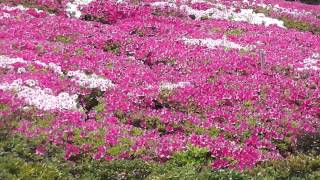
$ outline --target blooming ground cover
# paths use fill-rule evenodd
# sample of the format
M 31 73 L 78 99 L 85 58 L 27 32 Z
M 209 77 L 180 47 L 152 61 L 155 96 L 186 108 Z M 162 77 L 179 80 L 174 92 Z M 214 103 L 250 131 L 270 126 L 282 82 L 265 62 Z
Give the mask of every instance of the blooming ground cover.
M 83 157 L 108 161 L 141 159 L 147 162 L 163 163 L 178 157 L 185 158 L 186 153 L 195 151 L 204 157 L 205 165 L 215 169 L 247 170 L 267 160 L 280 160 L 297 150 L 299 139 L 302 135 L 319 133 L 320 124 L 320 6 L 288 1 L 270 0 L 259 1 L 245 0 L 228 1 L 216 0 L 174 0 L 170 1 L 150 0 L 54 0 L 0 0 L 0 111 L 1 135 L 19 135 L 35 142 L 34 154 L 47 157 L 52 145 L 63 151 L 65 160 L 76 162 Z M 319 147 L 319 140 L 313 144 Z

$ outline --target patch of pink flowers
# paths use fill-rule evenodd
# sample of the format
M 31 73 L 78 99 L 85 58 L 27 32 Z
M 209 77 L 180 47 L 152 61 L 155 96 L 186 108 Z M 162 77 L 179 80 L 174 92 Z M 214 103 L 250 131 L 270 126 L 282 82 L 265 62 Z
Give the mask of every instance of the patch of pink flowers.
M 133 158 L 139 158 L 151 161 L 162 161 L 170 159 L 174 153 L 186 151 L 189 145 L 208 149 L 213 160 L 212 169 L 227 168 L 242 169 L 254 167 L 257 163 L 269 159 L 280 159 L 281 155 L 276 147 L 276 141 L 288 140 L 294 145 L 298 134 L 319 131 L 320 125 L 320 76 L 320 36 L 309 32 L 301 32 L 272 25 L 268 26 L 247 21 L 243 18 L 239 21 L 223 18 L 208 18 L 196 19 L 179 7 L 185 5 L 199 11 L 205 11 L 213 7 L 213 3 L 197 2 L 176 2 L 177 7 L 167 5 L 162 7 L 151 6 L 157 1 L 103 1 L 97 0 L 78 7 L 82 14 L 78 19 L 67 14 L 66 7 L 70 1 L 32 1 L 36 6 L 27 9 L 17 8 L 11 3 L 0 3 L 0 119 L 2 124 L 18 113 L 23 114 L 23 118 L 14 132 L 32 138 L 44 138 L 44 142 L 37 147 L 36 154 L 43 155 L 46 150 L 45 144 L 51 143 L 64 149 L 66 160 L 83 153 L 89 155 L 94 159 L 103 159 L 107 160 Z M 281 1 L 280 5 L 284 8 L 294 8 L 300 11 L 317 11 L 319 7 L 302 5 Z M 220 3 L 231 11 L 245 5 L 238 3 Z M 64 13 L 54 14 L 46 11 L 44 6 L 58 9 Z M 45 121 L 39 124 L 35 118 Z M 15 3 L 24 5 L 24 0 Z M 233 12 L 240 17 L 239 10 Z M 40 12 L 36 7 L 43 8 Z

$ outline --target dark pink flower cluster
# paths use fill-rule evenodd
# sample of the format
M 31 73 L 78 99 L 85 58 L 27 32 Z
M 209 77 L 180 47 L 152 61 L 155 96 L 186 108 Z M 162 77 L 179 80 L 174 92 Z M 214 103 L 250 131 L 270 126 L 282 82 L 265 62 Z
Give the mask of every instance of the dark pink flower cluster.
M 177 152 L 187 151 L 190 146 L 208 149 L 213 162 L 212 167 L 217 169 L 224 168 L 246 169 L 252 167 L 264 160 L 282 158 L 276 143 L 285 141 L 294 145 L 297 137 L 301 133 L 319 131 L 320 109 L 320 43 L 320 36 L 309 32 L 302 32 L 273 25 L 267 26 L 249 18 L 262 18 L 253 13 L 244 15 L 236 3 L 220 4 L 220 9 L 209 3 L 178 2 L 174 3 L 151 1 L 128 2 L 104 1 L 97 0 L 87 4 L 81 4 L 77 7 L 81 14 L 78 20 L 70 15 L 66 4 L 79 1 L 32 1 L 41 6 L 53 7 L 65 12 L 65 15 L 57 15 L 27 7 L 16 7 L 11 4 L 0 4 L 0 114 L 1 124 L 5 124 L 18 113 L 20 118 L 19 126 L 13 131 L 27 137 L 41 140 L 36 151 L 40 155 L 45 154 L 47 145 L 52 143 L 64 149 L 66 159 L 71 159 L 83 153 L 89 155 L 94 159 L 115 159 L 138 158 L 151 161 L 162 161 L 170 159 Z M 295 3 L 288 3 L 282 7 L 316 12 L 317 7 L 306 8 Z M 194 18 L 209 12 L 206 18 Z

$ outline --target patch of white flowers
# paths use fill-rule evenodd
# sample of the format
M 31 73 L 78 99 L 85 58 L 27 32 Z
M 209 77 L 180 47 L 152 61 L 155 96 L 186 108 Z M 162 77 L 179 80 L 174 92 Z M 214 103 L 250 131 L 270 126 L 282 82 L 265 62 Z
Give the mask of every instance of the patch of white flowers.
M 304 59 L 303 63 L 303 67 L 301 68 L 296 69 L 300 71 L 307 70 L 320 70 L 320 69 L 317 64 L 318 64 L 318 63 L 320 60 L 320 54 L 318 53 L 314 53 L 310 56 L 312 57 L 309 57 L 305 59 Z
M 52 90 L 48 88 L 42 89 L 43 88 L 37 86 L 37 81 L 30 79 L 23 82 L 22 78 L 15 80 L 11 83 L 1 83 L 0 85 L 0 89 L 3 90 L 10 91 L 14 91 L 17 95 L 20 98 L 24 99 L 25 103 L 29 105 L 34 106 L 39 109 L 46 110 L 52 110 L 56 109 L 63 110 L 78 110 L 77 105 L 77 101 L 78 95 L 70 95 L 69 93 L 65 92 L 60 93 L 56 96 L 52 94 Z
M 178 88 L 182 88 L 188 86 L 189 86 L 193 85 L 189 82 L 180 82 L 176 83 L 162 83 L 159 88 L 161 89 L 159 90 L 172 90 Z
M 237 21 L 242 21 L 247 22 L 251 24 L 258 24 L 258 25 L 262 24 L 266 26 L 272 25 L 276 25 L 280 27 L 284 28 L 284 22 L 280 20 L 268 17 L 261 13 L 256 13 L 251 9 L 241 9 L 240 12 L 236 12 L 234 8 L 228 8 L 225 6 L 221 4 L 216 4 L 215 7 L 207 9 L 208 10 L 200 10 L 194 9 L 186 5 L 181 6 L 180 8 L 184 10 L 188 15 L 192 15 L 197 19 L 205 18 L 214 19 L 223 19 Z
M 97 88 L 103 91 L 107 90 L 107 89 L 115 86 L 112 82 L 111 80 L 107 79 L 104 78 L 95 74 L 88 75 L 85 73 L 79 70 L 75 71 L 72 71 L 66 72 L 66 74 L 71 80 L 71 81 L 75 82 L 79 85 L 83 87 L 92 88 Z M 61 76 L 64 76 L 61 66 L 58 65 L 54 63 L 50 62 L 48 65 L 42 62 L 38 61 L 36 61 L 37 64 L 42 66 L 47 67 L 57 74 Z
M 21 11 L 25 11 L 29 9 L 22 6 L 23 5 L 19 5 L 17 6 L 3 6 L 1 9 L 9 11 L 20 10 Z
M 247 22 L 251 24 L 256 24 L 260 25 L 261 24 L 266 25 L 264 26 L 275 25 L 284 28 L 284 22 L 280 20 L 268 17 L 261 13 L 256 13 L 251 9 L 241 9 L 240 12 L 237 12 L 235 7 L 231 7 L 230 8 L 218 2 L 213 3 L 209 2 L 206 2 L 210 4 L 214 7 L 204 10 L 193 9 L 193 8 L 186 4 L 183 4 L 178 7 L 178 6 L 174 1 L 170 1 L 168 2 L 155 2 L 151 3 L 151 6 L 156 7 L 169 7 L 174 9 L 177 10 L 185 12 L 187 15 L 192 16 L 196 19 L 206 18 L 211 19 L 221 19 L 237 21 L 242 21 Z M 204 0 L 194 0 L 190 3 L 205 2 Z
M 6 56 L 0 55 L 0 68 L 9 68 L 9 69 L 13 68 L 12 65 L 12 64 L 19 63 L 23 63 L 23 64 L 27 63 L 26 61 L 21 58 L 10 58 Z
M 21 67 L 17 69 L 17 71 L 20 75 L 21 74 L 26 72 L 26 69 L 22 67 Z
M 256 6 L 264 8 L 266 9 L 275 11 L 281 13 L 292 14 L 290 15 L 301 16 L 310 15 L 313 13 L 303 10 L 299 10 L 291 8 L 286 8 L 282 7 L 277 4 L 273 5 L 274 4 L 266 4 L 262 1 L 264 0 L 259 0 L 257 3 L 256 0 L 251 1 L 253 2 L 245 1 L 242 2 L 245 3 L 249 5 L 258 5 Z
M 87 5 L 88 4 L 92 2 L 94 0 L 75 0 L 72 2 L 68 2 L 66 6 L 66 11 L 69 15 L 70 16 L 77 17 L 75 18 L 80 18 L 81 16 L 81 12 L 79 6 Z
M 54 71 L 57 75 L 58 74 L 62 76 L 63 75 L 62 68 L 58 65 L 54 63 L 50 62 L 48 65 L 48 66 L 52 71 L 53 69 L 53 73 Z
M 35 61 L 34 62 L 34 63 L 43 67 L 51 69 L 53 72 L 61 76 L 63 76 L 63 74 L 61 66 L 58 65 L 54 63 L 50 62 L 47 64 L 37 60 Z
M 88 88 L 98 88 L 102 91 L 104 91 L 107 89 L 115 86 L 112 82 L 112 81 L 103 77 L 99 76 L 95 74 L 88 75 L 85 73 L 79 70 L 75 71 L 71 71 L 65 73 L 71 80 L 75 82 L 79 85 Z M 12 58 L 5 56 L 0 55 L 0 68 L 13 68 L 12 64 L 19 63 L 27 64 L 31 64 L 31 62 L 26 61 L 21 58 Z M 43 62 L 36 60 L 34 63 L 43 67 L 51 69 L 53 72 L 61 76 L 65 76 L 65 75 L 62 70 L 61 66 L 51 62 L 47 64 Z M 18 68 L 18 73 L 22 73 L 26 72 L 26 68 Z
M 275 25 L 282 28 L 285 28 L 284 23 L 283 21 L 276 19 L 268 17 L 267 17 L 262 13 L 256 13 L 251 9 L 240 9 L 242 10 L 238 13 L 231 13 L 231 17 L 230 15 L 229 17 L 233 18 L 234 21 L 243 21 L 247 22 L 251 24 L 262 24 L 266 26 Z
M 224 48 L 237 49 L 247 49 L 249 50 L 253 48 L 253 46 L 242 47 L 242 46 L 238 44 L 227 40 L 226 36 L 222 36 L 224 37 L 221 39 L 213 39 L 209 38 L 201 39 L 191 38 L 187 38 L 185 37 L 181 39 L 187 44 L 192 45 L 206 46 L 208 48 L 213 49 L 219 46 L 226 47 Z
M 31 8 L 27 8 L 21 5 L 16 5 L 18 6 L 5 6 L 1 7 L 1 9 L 9 11 L 19 10 L 22 11 L 26 11 L 30 9 L 31 9 Z M 36 8 L 32 8 L 32 9 L 33 9 L 38 13 L 45 12 Z
M 176 10 L 177 6 L 175 3 L 176 2 L 154 2 L 150 4 L 152 7 L 162 7 L 160 8 L 168 7 L 175 8 Z
M 67 74 L 67 76 L 71 77 L 71 80 L 77 83 L 78 85 L 90 88 L 98 88 L 102 91 L 108 90 L 107 89 L 115 86 L 110 79 L 106 79 L 95 74 L 88 75 L 85 73 L 79 70 L 76 71 L 69 71 Z
M 10 14 L 3 12 L 0 14 L 0 20 L 3 19 L 9 18 L 12 16 Z

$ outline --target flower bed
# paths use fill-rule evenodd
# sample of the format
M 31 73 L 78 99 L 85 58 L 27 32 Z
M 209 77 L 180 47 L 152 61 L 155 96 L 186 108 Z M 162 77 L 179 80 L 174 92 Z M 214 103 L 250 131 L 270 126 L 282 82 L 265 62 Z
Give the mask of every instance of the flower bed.
M 0 113 L 1 123 L 10 124 L 10 133 L 25 136 L 37 142 L 35 152 L 41 156 L 46 155 L 52 144 L 64 150 L 65 159 L 76 162 L 84 156 L 97 160 L 143 159 L 148 162 L 163 162 L 174 159 L 179 154 L 197 149 L 206 156 L 203 164 L 214 169 L 226 168 L 240 170 L 251 168 L 264 161 L 281 159 L 293 152 L 300 134 L 319 132 L 320 104 L 319 77 L 320 45 L 318 7 L 282 1 L 278 6 L 272 1 L 266 1 L 277 14 L 258 13 L 256 8 L 264 6 L 240 1 L 232 3 L 197 1 L 188 2 L 182 1 L 82 1 L 71 1 L 0 1 Z M 287 25 L 294 21 L 305 22 L 302 28 L 312 23 L 312 28 L 301 29 Z M 302 13 L 304 18 L 289 12 L 288 7 Z M 291 16 L 287 21 L 279 17 L 279 11 L 281 16 Z

